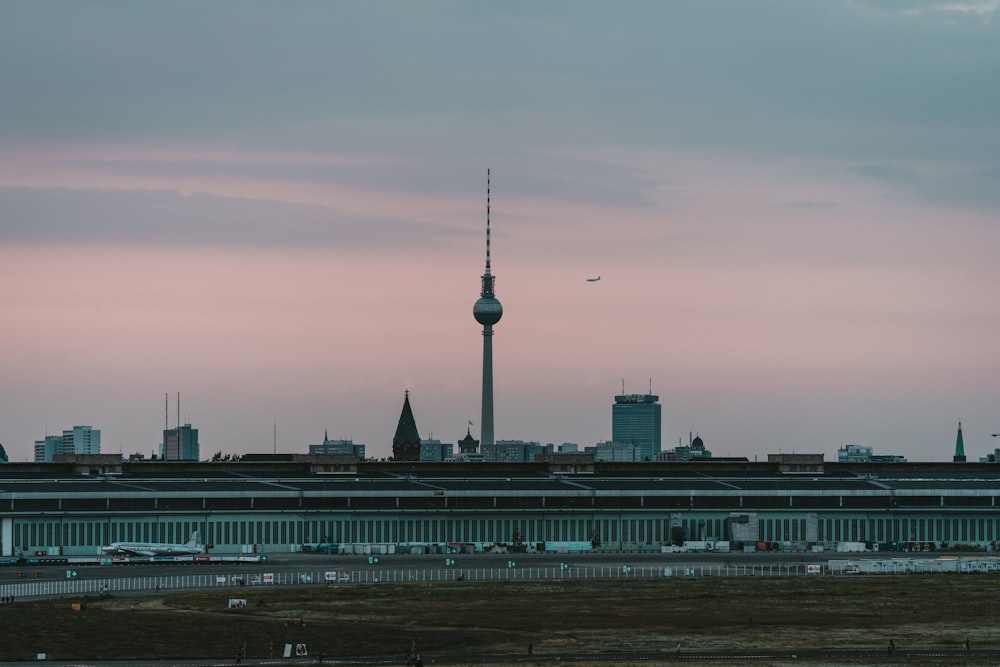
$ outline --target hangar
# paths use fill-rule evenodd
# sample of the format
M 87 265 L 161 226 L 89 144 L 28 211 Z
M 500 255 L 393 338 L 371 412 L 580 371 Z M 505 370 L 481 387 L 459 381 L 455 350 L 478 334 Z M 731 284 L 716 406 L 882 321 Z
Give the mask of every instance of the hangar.
M 212 553 L 281 553 L 319 544 L 388 545 L 403 549 L 477 548 L 588 542 L 597 550 L 659 551 L 665 546 L 691 540 L 733 540 L 737 549 L 763 540 L 788 550 L 834 550 L 840 542 L 867 542 L 891 549 L 964 547 L 991 550 L 1000 538 L 1000 466 L 989 463 L 825 463 L 820 455 L 770 455 L 767 462 L 711 461 L 681 463 L 600 463 L 583 456 L 552 455 L 524 464 L 379 462 L 329 455 L 278 455 L 233 462 L 124 462 L 112 455 L 65 457 L 54 463 L 11 463 L 0 465 L 0 549 L 3 554 L 100 555 L 102 546 L 118 541 L 182 542 L 197 529 Z

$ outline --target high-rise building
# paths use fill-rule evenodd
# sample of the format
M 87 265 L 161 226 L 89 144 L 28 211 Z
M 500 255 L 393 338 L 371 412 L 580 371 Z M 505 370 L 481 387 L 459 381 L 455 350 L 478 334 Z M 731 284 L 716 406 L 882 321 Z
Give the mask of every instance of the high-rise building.
M 171 461 L 200 461 L 200 447 L 198 437 L 198 429 L 193 429 L 190 423 L 173 429 L 164 429 L 163 434 L 163 442 L 161 452 L 161 459 Z
M 490 239 L 490 182 L 488 169 L 487 178 L 486 235 L 486 258 L 485 271 L 482 277 L 481 296 L 474 305 L 474 316 L 477 322 L 483 325 L 483 362 L 482 385 L 481 444 L 484 449 L 494 444 L 493 382 L 492 345 L 493 327 L 501 318 L 503 312 L 501 303 L 494 296 L 494 277 L 491 272 Z
M 66 454 L 99 454 L 101 434 L 100 429 L 94 429 L 90 426 L 83 425 L 64 430 L 61 436 L 46 436 L 44 440 L 34 442 L 34 461 L 39 462 L 52 462 L 55 455 Z
M 661 450 L 661 406 L 658 402 L 659 396 L 650 394 L 624 394 L 615 396 L 615 403 L 612 408 L 612 441 L 619 443 L 628 443 L 637 447 L 637 459 L 643 461 L 654 461 Z

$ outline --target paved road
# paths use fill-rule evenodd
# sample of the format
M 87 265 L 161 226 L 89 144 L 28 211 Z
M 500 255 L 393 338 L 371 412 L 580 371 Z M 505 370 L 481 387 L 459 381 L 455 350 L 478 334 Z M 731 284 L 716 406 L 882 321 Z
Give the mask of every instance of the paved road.
M 378 555 L 378 563 L 370 563 L 367 555 L 333 555 L 294 553 L 269 555 L 266 564 L 143 564 L 103 566 L 0 567 L 0 584 L 40 580 L 65 579 L 65 569 L 75 570 L 79 579 L 105 579 L 113 577 L 178 576 L 199 572 L 260 571 L 274 572 L 344 570 L 353 572 L 387 570 L 435 570 L 445 567 L 445 558 L 454 559 L 453 569 L 457 572 L 466 569 L 506 569 L 509 560 L 514 560 L 520 568 L 559 568 L 563 562 L 573 566 L 602 567 L 616 567 L 627 565 L 649 567 L 708 566 L 739 567 L 755 565 L 788 566 L 807 563 L 825 564 L 831 559 L 874 560 L 907 556 L 931 558 L 940 555 L 961 555 L 950 553 L 907 554 L 886 552 L 876 553 L 797 552 L 727 553 L 578 553 L 416 555 Z M 983 556 L 982 552 L 971 555 Z
M 622 654 L 531 654 L 488 656 L 444 656 L 424 658 L 425 667 L 465 665 L 574 663 L 604 664 L 644 662 L 659 663 L 684 662 L 705 663 L 740 663 L 760 661 L 793 660 L 804 663 L 815 662 L 827 663 L 846 660 L 872 660 L 877 664 L 907 664 L 915 659 L 926 661 L 942 659 L 952 662 L 961 660 L 963 664 L 995 665 L 1000 657 L 1000 651 L 982 650 L 897 651 L 890 658 L 884 650 L 816 651 L 806 649 L 797 651 L 698 652 L 694 651 Z M 97 661 L 0 662 L 5 667 L 37 667 L 41 664 L 51 667 L 233 667 L 235 660 L 204 659 L 199 660 Z M 342 659 L 326 658 L 321 662 L 315 655 L 301 658 L 281 659 L 242 660 L 242 665 L 255 667 L 276 666 L 346 665 L 403 666 L 399 658 Z

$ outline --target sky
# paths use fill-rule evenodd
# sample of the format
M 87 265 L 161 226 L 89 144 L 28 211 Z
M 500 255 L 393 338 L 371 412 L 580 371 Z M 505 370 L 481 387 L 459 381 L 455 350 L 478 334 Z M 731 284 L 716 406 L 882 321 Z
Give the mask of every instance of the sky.
M 302 451 L 328 437 L 365 443 L 369 458 L 387 458 L 407 390 L 420 436 L 453 443 L 479 427 L 483 335 L 472 314 L 484 268 L 487 173 L 490 169 L 492 267 L 504 313 L 493 338 L 496 437 L 584 447 L 610 439 L 614 395 L 651 392 L 661 397 L 665 450 L 699 434 L 712 454 L 762 460 L 770 453 L 822 453 L 829 461 L 847 443 L 918 461 L 951 460 L 960 421 L 969 461 L 1000 448 L 1000 337 L 1000 0 L 648 1 L 533 0 L 117 1 L 0 0 L 0 440 L 12 461 L 32 460 L 34 441 L 82 423 L 101 430 L 103 453 L 156 453 L 165 427 L 187 422 L 199 429 L 202 455 Z

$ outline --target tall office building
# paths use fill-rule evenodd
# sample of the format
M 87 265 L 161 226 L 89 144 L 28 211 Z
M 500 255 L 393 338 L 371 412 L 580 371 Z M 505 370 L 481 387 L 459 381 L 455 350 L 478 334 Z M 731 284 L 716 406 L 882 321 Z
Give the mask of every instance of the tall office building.
M 64 430 L 61 436 L 46 436 L 44 440 L 36 441 L 34 445 L 34 461 L 39 462 L 52 462 L 55 455 L 66 454 L 99 454 L 101 434 L 100 429 L 94 429 L 90 426 L 83 425 Z
M 163 434 L 163 443 L 161 453 L 161 459 L 169 461 L 200 461 L 200 447 L 198 437 L 198 429 L 193 429 L 190 423 L 173 429 L 164 429 Z
M 650 394 L 624 394 L 615 396 L 615 403 L 612 408 L 612 441 L 619 443 L 628 443 L 635 446 L 638 460 L 647 461 L 655 460 L 661 449 L 661 406 L 658 402 L 659 396 Z
M 494 297 L 494 277 L 491 272 L 490 241 L 490 173 L 488 169 L 487 176 L 486 234 L 486 258 L 485 271 L 482 277 L 481 296 L 474 305 L 474 316 L 477 322 L 483 325 L 483 365 L 482 386 L 481 443 L 484 453 L 486 448 L 495 444 L 494 431 L 492 345 L 493 327 L 501 318 L 503 312 L 501 303 Z

